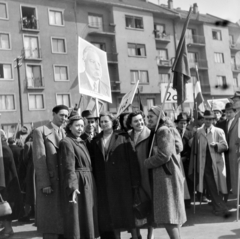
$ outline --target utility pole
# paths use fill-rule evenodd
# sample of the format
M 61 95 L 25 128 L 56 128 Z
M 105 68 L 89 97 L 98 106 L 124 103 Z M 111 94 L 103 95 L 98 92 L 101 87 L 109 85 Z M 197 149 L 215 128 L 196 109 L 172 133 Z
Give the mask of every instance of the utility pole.
M 22 65 L 22 58 L 23 58 L 22 56 L 19 56 L 13 60 L 16 61 L 16 65 L 15 68 L 17 68 L 18 79 L 19 91 L 19 96 L 20 112 L 20 116 L 21 126 L 23 126 L 24 125 L 23 118 L 22 100 L 21 82 L 20 75 L 20 68 Z

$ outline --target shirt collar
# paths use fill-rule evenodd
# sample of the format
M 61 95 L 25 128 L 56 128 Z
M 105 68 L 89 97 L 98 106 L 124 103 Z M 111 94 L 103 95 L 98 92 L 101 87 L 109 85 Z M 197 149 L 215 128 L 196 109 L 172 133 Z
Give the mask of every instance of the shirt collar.
M 92 90 L 94 89 L 94 82 L 97 82 L 97 90 L 98 92 L 99 84 L 99 79 L 96 81 L 92 79 L 90 75 L 86 72 L 86 74 L 89 80 Z

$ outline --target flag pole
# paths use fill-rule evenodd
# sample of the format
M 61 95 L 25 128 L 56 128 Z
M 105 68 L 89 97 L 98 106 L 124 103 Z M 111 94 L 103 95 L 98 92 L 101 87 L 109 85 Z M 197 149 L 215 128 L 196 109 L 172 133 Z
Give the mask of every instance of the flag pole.
M 96 117 L 99 118 L 99 109 L 98 98 L 95 98 L 96 110 Z M 100 133 L 99 124 L 97 127 L 97 132 Z
M 171 78 L 168 83 L 165 93 L 163 102 L 162 106 L 162 110 L 160 112 L 157 122 L 154 133 L 153 138 L 151 144 L 150 150 L 149 153 L 149 157 L 150 157 L 152 152 L 153 146 L 155 140 L 155 136 L 157 131 L 160 120 L 164 111 L 166 99 L 168 90 L 169 90 L 171 82 L 172 82 L 173 78 L 173 72 L 171 75 Z
M 238 162 L 237 167 L 238 165 L 237 172 L 237 179 L 238 177 L 237 186 L 237 216 L 236 220 L 238 223 L 239 217 L 239 195 L 240 191 L 239 188 L 240 172 L 239 165 L 240 167 L 240 163 L 239 159 L 240 161 L 239 155 L 240 157 L 240 143 L 238 143 Z M 238 142 L 240 142 L 240 117 L 238 120 Z
M 195 215 L 196 199 L 196 194 L 195 196 L 196 188 L 196 159 L 197 155 L 196 152 L 197 148 L 196 143 L 197 142 L 195 138 L 194 139 L 194 166 L 193 164 L 194 172 L 194 190 L 193 194 L 194 198 L 194 213 Z M 195 107 L 197 108 L 197 103 L 195 103 Z M 196 138 L 196 135 L 195 136 Z

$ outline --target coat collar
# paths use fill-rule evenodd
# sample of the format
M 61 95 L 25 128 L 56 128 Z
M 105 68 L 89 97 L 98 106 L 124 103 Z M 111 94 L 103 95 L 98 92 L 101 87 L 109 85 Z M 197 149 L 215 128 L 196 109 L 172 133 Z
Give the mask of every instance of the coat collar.
M 151 133 L 151 131 L 148 127 L 144 126 L 144 127 L 140 134 L 139 135 L 139 136 L 136 143 L 135 142 L 135 146 L 136 146 L 149 137 Z M 134 130 L 131 130 L 128 132 L 132 140 L 134 140 Z
M 205 125 L 203 124 L 199 129 L 199 133 L 200 133 L 206 137 L 207 136 L 206 133 L 205 129 Z M 210 133 L 214 133 L 216 128 L 213 124 L 210 129 Z
M 230 132 L 234 127 L 238 121 L 238 116 L 237 118 L 235 114 L 235 117 L 232 122 L 230 128 L 228 132 Z M 228 126 L 228 122 L 227 120 L 227 124 Z

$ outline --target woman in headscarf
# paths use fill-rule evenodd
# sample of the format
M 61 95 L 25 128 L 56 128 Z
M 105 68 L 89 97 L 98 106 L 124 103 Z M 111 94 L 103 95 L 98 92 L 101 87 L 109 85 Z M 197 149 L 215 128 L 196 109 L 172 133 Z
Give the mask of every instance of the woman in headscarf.
M 153 106 L 148 113 L 148 124 L 153 130 L 157 126 L 157 129 L 153 150 L 153 155 L 145 160 L 144 164 L 149 169 L 153 169 L 153 206 L 154 222 L 158 225 L 163 225 L 166 229 L 171 239 L 180 239 L 180 227 L 186 220 L 186 215 L 184 203 L 184 190 L 183 186 L 184 180 L 180 166 L 180 152 L 182 151 L 183 147 L 181 138 L 173 123 L 170 119 L 164 117 L 162 111 L 162 116 L 158 126 L 157 125 L 159 114 L 162 110 L 160 106 Z
M 72 116 L 70 115 L 69 121 L 66 127 L 66 137 L 60 142 L 58 159 L 59 161 L 62 198 L 63 211 L 64 215 L 64 237 L 67 239 L 78 239 L 76 238 L 92 239 L 99 238 L 97 214 L 97 199 L 95 181 L 92 172 L 92 168 L 91 161 L 88 150 L 85 145 L 84 141 L 80 137 L 84 128 L 84 123 L 83 118 L 76 113 Z

